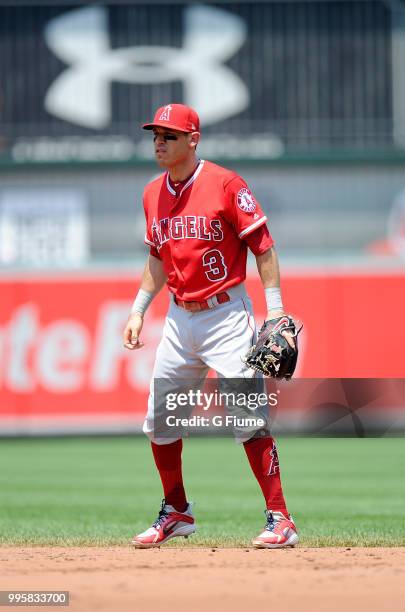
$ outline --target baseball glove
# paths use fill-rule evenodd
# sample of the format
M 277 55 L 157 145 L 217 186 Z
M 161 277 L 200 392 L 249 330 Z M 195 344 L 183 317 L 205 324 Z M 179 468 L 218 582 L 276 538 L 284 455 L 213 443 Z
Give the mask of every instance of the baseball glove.
M 265 321 L 259 332 L 257 343 L 252 347 L 244 358 L 244 362 L 250 367 L 262 373 L 266 376 L 281 379 L 290 380 L 295 370 L 298 356 L 298 346 L 297 337 L 302 328 L 302 324 L 297 330 L 296 322 L 289 316 L 285 315 L 278 318 Z M 291 332 L 294 339 L 295 347 L 292 348 L 282 333 L 287 330 Z

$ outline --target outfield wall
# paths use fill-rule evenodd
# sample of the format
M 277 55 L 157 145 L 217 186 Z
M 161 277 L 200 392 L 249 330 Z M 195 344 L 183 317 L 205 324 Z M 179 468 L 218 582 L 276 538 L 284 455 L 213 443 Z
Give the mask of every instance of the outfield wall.
M 145 346 L 141 351 L 129 352 L 122 347 L 121 335 L 139 279 L 128 273 L 117 277 L 76 272 L 68 275 L 43 275 L 39 277 L 2 278 L 0 282 L 1 299 L 0 306 L 0 434 L 7 435 L 52 432 L 121 432 L 138 430 L 142 423 L 155 352 L 160 336 L 167 303 L 167 296 L 165 291 L 154 301 L 147 315 L 143 336 Z M 295 316 L 304 322 L 300 347 L 301 351 L 297 374 L 298 378 L 405 378 L 405 363 L 403 352 L 405 336 L 400 313 L 405 312 L 404 271 L 371 272 L 353 271 L 349 275 L 342 270 L 317 271 L 287 270 L 283 274 L 283 298 Z M 249 293 L 253 299 L 257 321 L 261 322 L 265 312 L 263 296 L 258 279 L 250 277 L 247 282 Z M 395 310 L 385 308 L 383 304 L 395 304 Z

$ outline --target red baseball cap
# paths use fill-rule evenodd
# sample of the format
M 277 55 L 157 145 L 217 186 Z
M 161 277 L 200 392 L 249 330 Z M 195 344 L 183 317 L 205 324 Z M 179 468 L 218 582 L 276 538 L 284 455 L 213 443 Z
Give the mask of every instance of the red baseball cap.
M 152 123 L 147 123 L 142 126 L 143 129 L 150 130 L 157 126 L 160 127 L 169 128 L 184 132 L 192 132 L 199 131 L 200 123 L 198 115 L 194 109 L 182 104 L 167 104 L 167 105 L 160 107 L 156 112 Z

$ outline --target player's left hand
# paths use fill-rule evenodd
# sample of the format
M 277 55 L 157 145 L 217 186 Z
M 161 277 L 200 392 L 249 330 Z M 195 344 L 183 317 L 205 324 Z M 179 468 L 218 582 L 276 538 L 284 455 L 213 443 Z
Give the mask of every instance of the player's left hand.
M 243 360 L 249 367 L 258 371 L 267 376 L 280 379 L 290 380 L 294 373 L 297 361 L 298 353 L 298 349 L 297 336 L 302 327 L 297 328 L 296 324 L 292 318 L 281 311 L 272 310 L 268 313 L 271 318 L 267 318 L 259 332 L 256 344 L 251 348 Z
M 285 311 L 281 309 L 276 309 L 278 310 L 273 309 L 273 310 L 268 311 L 265 321 L 268 321 L 273 319 L 277 319 L 285 315 L 286 315 Z M 286 330 L 281 333 L 285 338 L 292 349 L 296 349 L 296 338 L 290 330 Z

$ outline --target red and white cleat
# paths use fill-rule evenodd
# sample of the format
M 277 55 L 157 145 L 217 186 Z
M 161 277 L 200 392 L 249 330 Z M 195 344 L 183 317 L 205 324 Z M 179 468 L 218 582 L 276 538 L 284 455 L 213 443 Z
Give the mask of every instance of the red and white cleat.
M 177 511 L 173 506 L 166 504 L 163 498 L 161 509 L 157 519 L 149 529 L 135 536 L 132 540 L 132 544 L 138 548 L 146 548 L 159 547 L 171 538 L 180 536 L 187 537 L 196 531 L 195 521 L 192 512 L 192 504 L 189 503 L 186 511 L 182 513 Z
M 287 518 L 281 512 L 266 510 L 267 523 L 264 531 L 256 538 L 252 541 L 254 548 L 279 548 L 291 546 L 292 547 L 298 543 L 299 539 L 295 525 L 291 517 Z

